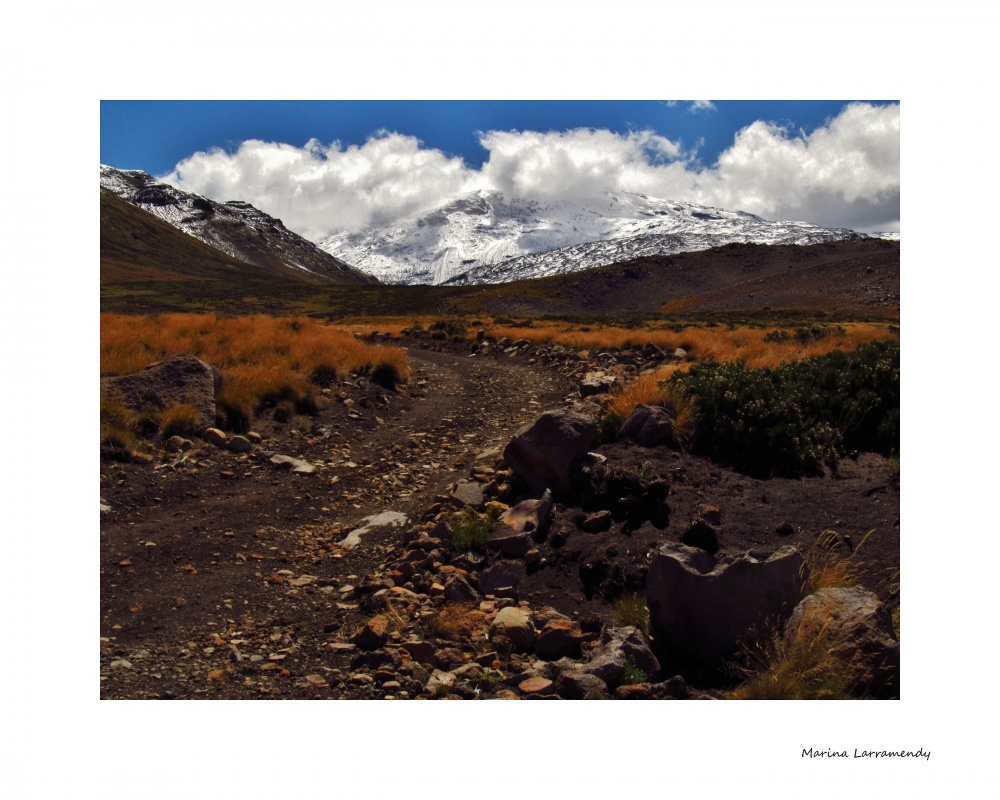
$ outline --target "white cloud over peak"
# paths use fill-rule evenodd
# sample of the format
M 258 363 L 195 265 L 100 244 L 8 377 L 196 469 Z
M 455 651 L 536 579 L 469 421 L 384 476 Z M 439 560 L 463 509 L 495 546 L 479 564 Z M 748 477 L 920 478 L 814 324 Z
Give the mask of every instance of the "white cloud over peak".
M 769 219 L 797 220 L 867 231 L 899 228 L 899 105 L 877 106 L 860 103 L 847 106 L 841 113 L 808 135 L 760 120 L 736 133 L 733 145 L 721 154 L 716 164 L 706 167 L 676 142 L 649 130 L 619 135 L 608 130 L 578 129 L 560 132 L 490 131 L 479 136 L 490 156 L 479 170 L 468 167 L 461 159 L 424 146 L 416 137 L 382 131 L 361 145 L 323 144 L 314 139 L 303 147 L 247 140 L 232 154 L 218 149 L 196 153 L 178 164 L 164 179 L 177 187 L 219 200 L 242 199 L 281 219 L 290 228 L 315 241 L 338 232 L 393 222 L 438 206 L 450 195 L 482 189 L 497 189 L 509 197 L 581 201 L 608 190 L 639 192 L 657 197 L 750 212 Z

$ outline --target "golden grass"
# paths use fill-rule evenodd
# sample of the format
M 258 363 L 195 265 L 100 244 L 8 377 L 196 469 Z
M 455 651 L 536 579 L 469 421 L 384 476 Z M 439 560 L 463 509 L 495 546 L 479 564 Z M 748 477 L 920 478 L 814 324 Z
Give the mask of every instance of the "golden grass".
M 831 654 L 827 629 L 825 625 L 814 638 L 806 640 L 798 639 L 790 643 L 785 641 L 780 628 L 745 644 L 741 653 L 743 664 L 737 668 L 746 680 L 728 695 L 731 699 L 752 700 L 789 700 L 848 699 L 850 695 L 851 675 L 849 666 Z
M 586 330 L 559 322 L 542 321 L 525 328 L 485 324 L 487 335 L 497 338 L 526 339 L 537 344 L 552 343 L 575 349 L 601 350 L 613 347 L 642 347 L 650 342 L 670 354 L 679 347 L 685 350 L 691 359 L 740 362 L 751 368 L 768 367 L 825 354 L 837 349 L 852 350 L 863 344 L 891 336 L 886 325 L 871 323 L 844 323 L 842 334 L 836 325 L 822 338 L 801 343 L 795 336 L 796 327 L 774 328 L 790 334 L 786 341 L 764 341 L 770 330 L 752 328 L 688 327 L 678 331 L 655 327 L 634 329 L 611 326 L 583 326 Z
M 199 432 L 198 424 L 200 415 L 198 409 L 190 404 L 177 404 L 163 411 L 160 420 L 160 437 L 166 439 L 174 435 L 185 436 L 190 436 Z
M 221 317 L 214 314 L 165 314 L 153 317 L 106 313 L 101 315 L 101 375 L 119 375 L 133 373 L 171 354 L 195 355 L 223 372 L 224 384 L 218 403 L 252 410 L 268 397 L 304 397 L 312 392 L 310 377 L 316 369 L 344 374 L 354 371 L 373 371 L 381 366 L 405 382 L 411 374 L 405 353 L 400 348 L 371 345 L 359 340 L 350 332 L 305 318 L 254 316 Z
M 841 536 L 835 531 L 827 529 L 821 532 L 813 544 L 804 555 L 805 562 L 809 569 L 809 575 L 805 593 L 810 594 L 824 588 L 851 587 L 858 585 L 862 577 L 864 562 L 858 559 L 858 554 L 875 529 L 868 532 L 846 558 L 841 556 L 840 551 Z
M 687 443 L 695 431 L 697 419 L 697 409 L 694 399 L 679 387 L 670 385 L 665 382 L 677 371 L 687 367 L 683 365 L 667 365 L 654 371 L 640 375 L 633 381 L 622 385 L 610 393 L 604 407 L 606 415 L 624 421 L 640 405 L 651 405 L 662 406 L 670 412 L 674 422 L 673 437 L 677 443 L 683 445 Z

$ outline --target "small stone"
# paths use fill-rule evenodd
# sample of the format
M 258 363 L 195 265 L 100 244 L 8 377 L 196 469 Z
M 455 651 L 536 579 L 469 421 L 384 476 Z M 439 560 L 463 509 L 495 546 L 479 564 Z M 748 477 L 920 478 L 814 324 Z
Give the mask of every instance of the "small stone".
M 519 690 L 526 694 L 535 694 L 552 693 L 553 681 L 540 676 L 536 676 L 527 679 L 518 684 Z
M 592 533 L 597 533 L 604 532 L 610 529 L 612 522 L 612 516 L 610 511 L 605 509 L 585 516 L 580 522 L 578 527 L 585 532 Z
M 248 453 L 251 449 L 251 443 L 249 439 L 240 435 L 236 435 L 231 438 L 228 444 L 230 451 L 237 453 Z
M 795 528 L 790 522 L 784 522 L 775 527 L 775 534 L 782 536 L 789 536 L 795 534 Z
M 186 440 L 182 437 L 178 435 L 173 435 L 164 441 L 164 449 L 172 453 L 180 452 L 182 448 L 183 444 Z
M 449 497 L 452 502 L 461 507 L 470 507 L 478 510 L 483 505 L 484 497 L 482 488 L 478 483 L 463 481 L 456 484 Z
M 705 504 L 700 506 L 699 510 L 699 514 L 701 518 L 710 524 L 717 526 L 721 524 L 721 511 L 718 506 Z
M 216 428 L 207 428 L 202 435 L 205 440 L 219 448 L 226 448 L 226 436 L 224 432 Z
M 562 697 L 568 699 L 582 699 L 588 696 L 606 696 L 608 691 L 607 684 L 597 676 L 577 671 L 567 671 L 560 674 L 555 683 L 556 692 Z
M 351 642 L 363 650 L 370 651 L 380 648 L 388 639 L 388 619 L 381 615 L 377 615 L 360 627 L 351 638 Z

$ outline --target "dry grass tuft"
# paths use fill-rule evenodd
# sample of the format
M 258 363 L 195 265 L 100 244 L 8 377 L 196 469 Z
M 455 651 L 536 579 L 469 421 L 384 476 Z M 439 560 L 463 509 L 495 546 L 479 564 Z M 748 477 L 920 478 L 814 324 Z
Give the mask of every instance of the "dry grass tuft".
M 647 634 L 649 630 L 649 612 L 645 596 L 637 591 L 623 595 L 614 602 L 612 610 L 612 618 L 615 626 L 632 626 Z
M 729 694 L 731 699 L 754 700 L 791 700 L 850 699 L 850 668 L 830 653 L 829 638 L 826 626 L 811 640 L 786 643 L 779 627 L 746 643 L 741 651 L 742 663 L 735 668 L 746 680 Z
M 197 408 L 190 404 L 179 404 L 170 407 L 163 412 L 160 418 L 160 438 L 167 439 L 174 435 L 185 436 L 191 436 L 199 433 L 198 425 L 199 413 Z
M 858 559 L 858 553 L 875 529 L 868 532 L 845 559 L 841 554 L 842 537 L 835 531 L 827 529 L 821 532 L 809 550 L 804 554 L 805 562 L 809 569 L 809 576 L 804 593 L 809 594 L 824 588 L 843 587 L 852 587 L 858 585 L 862 576 L 864 563 Z
M 439 638 L 457 640 L 469 638 L 484 626 L 486 615 L 482 612 L 472 603 L 457 603 L 444 606 L 436 616 L 429 622 L 432 632 Z

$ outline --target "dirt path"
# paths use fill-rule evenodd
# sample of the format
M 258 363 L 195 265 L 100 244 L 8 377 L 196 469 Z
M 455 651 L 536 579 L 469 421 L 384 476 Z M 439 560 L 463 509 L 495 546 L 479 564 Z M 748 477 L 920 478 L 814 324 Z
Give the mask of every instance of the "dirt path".
M 349 553 L 333 546 L 366 517 L 386 511 L 403 512 L 413 523 L 448 485 L 467 476 L 472 465 L 490 466 L 515 430 L 545 408 L 561 406 L 573 385 L 554 369 L 504 358 L 471 358 L 462 353 L 411 348 L 413 375 L 409 389 L 396 395 L 360 380 L 338 388 L 340 396 L 314 418 L 260 426 L 267 438 L 259 451 L 245 457 L 205 446 L 176 469 L 102 463 L 101 498 L 112 510 L 101 515 L 101 572 L 102 696 L 192 696 L 186 685 L 203 678 L 208 668 L 191 670 L 185 662 L 215 655 L 214 637 L 237 628 L 281 634 L 290 626 L 320 636 L 354 610 L 337 608 L 336 589 L 379 566 L 380 542 L 403 531 L 387 528 L 367 536 Z M 266 460 L 272 450 L 321 465 L 309 476 L 275 471 Z M 303 574 L 317 578 L 307 592 L 289 584 Z M 182 659 L 172 682 L 163 663 Z

